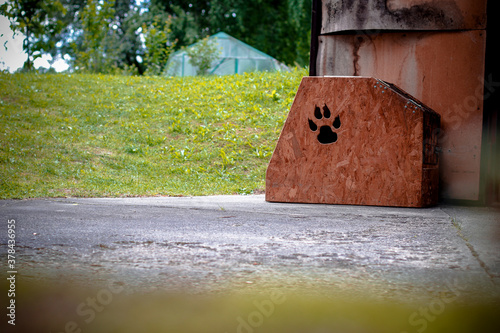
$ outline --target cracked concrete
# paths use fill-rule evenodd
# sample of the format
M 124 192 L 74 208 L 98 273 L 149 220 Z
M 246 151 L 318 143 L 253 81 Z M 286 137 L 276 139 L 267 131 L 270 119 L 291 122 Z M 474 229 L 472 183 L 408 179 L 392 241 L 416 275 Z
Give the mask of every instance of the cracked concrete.
M 495 284 L 500 285 L 500 217 L 498 208 L 484 207 L 470 207 L 446 206 L 442 208 L 450 217 L 456 226 L 458 235 L 462 238 L 468 247 L 472 254 Z
M 471 208 L 447 206 L 422 209 L 329 205 L 283 204 L 265 202 L 263 195 L 239 196 L 127 198 L 11 200 L 0 201 L 1 220 L 16 219 L 16 228 L 19 277 L 30 280 L 57 281 L 67 279 L 81 285 L 113 279 L 122 283 L 130 290 L 157 290 L 219 293 L 233 290 L 273 286 L 306 293 L 330 291 L 362 298 L 368 293 L 378 298 L 423 298 L 439 294 L 451 284 L 459 285 L 463 293 L 480 299 L 489 298 L 500 299 L 500 212 L 491 208 Z M 6 257 L 6 247 L 2 246 L 1 255 Z M 7 244 L 5 232 L 0 243 Z

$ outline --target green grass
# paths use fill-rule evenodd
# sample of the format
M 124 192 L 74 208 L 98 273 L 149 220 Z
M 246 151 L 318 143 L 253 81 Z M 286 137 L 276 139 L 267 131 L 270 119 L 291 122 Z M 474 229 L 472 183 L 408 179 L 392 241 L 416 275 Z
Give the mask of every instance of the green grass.
M 264 190 L 265 170 L 301 79 L 306 74 L 306 70 L 295 70 L 289 73 L 257 73 L 219 77 L 198 77 L 178 78 L 78 75 L 0 74 L 0 198 L 123 196 L 246 194 Z

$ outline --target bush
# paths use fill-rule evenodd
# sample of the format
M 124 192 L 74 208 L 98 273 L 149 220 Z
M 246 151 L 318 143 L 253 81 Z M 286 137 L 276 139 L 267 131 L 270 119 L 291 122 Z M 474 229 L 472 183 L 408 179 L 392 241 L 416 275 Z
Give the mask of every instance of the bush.
M 205 75 L 209 74 L 208 72 L 211 67 L 213 62 L 218 59 L 220 55 L 220 51 L 218 47 L 218 44 L 206 37 L 191 47 L 185 49 L 188 56 L 190 57 L 189 62 L 192 65 L 197 68 L 197 75 Z

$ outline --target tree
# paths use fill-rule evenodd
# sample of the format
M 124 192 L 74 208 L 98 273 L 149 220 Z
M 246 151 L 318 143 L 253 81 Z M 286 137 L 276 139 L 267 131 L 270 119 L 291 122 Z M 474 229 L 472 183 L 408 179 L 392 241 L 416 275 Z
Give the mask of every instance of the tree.
M 66 46 L 61 47 L 61 52 L 69 53 L 74 60 L 74 68 L 94 72 L 108 73 L 151 74 L 159 74 L 167 60 L 171 48 L 175 43 L 171 40 L 169 31 L 170 19 L 168 14 L 153 7 L 147 1 L 137 4 L 135 0 L 63 0 L 68 2 L 79 1 L 86 1 L 85 5 L 79 12 L 78 19 L 71 23 L 71 28 L 66 31 L 67 35 L 63 39 L 63 45 L 71 41 L 70 48 Z
M 240 35 L 235 34 L 235 37 L 240 39 L 262 51 L 274 57 L 287 64 L 292 65 L 296 63 L 302 66 L 308 64 L 309 54 L 311 18 L 311 0 L 254 0 L 239 8 L 236 15 L 241 17 L 241 25 L 243 28 Z
M 210 68 L 213 62 L 218 59 L 220 55 L 220 51 L 217 44 L 215 43 L 207 37 L 206 37 L 185 50 L 187 55 L 190 57 L 189 62 L 191 65 L 197 68 L 197 75 L 207 75 Z
M 82 23 L 81 45 L 74 43 L 73 46 L 75 56 L 75 69 L 98 73 L 106 72 L 112 67 L 115 59 L 116 48 L 110 47 L 117 42 L 113 27 L 114 9 L 115 0 L 88 0 L 86 5 L 79 17 Z
M 198 40 L 216 33 L 222 31 L 232 35 L 241 30 L 240 22 L 236 15 L 238 8 L 243 8 L 247 5 L 248 1 L 240 0 L 214 0 L 210 1 L 202 0 L 192 0 L 188 1 L 182 0 L 151 0 L 151 5 L 164 11 L 172 15 L 171 37 L 177 40 L 176 49 L 192 44 Z
M 0 14 L 8 17 L 11 23 L 10 28 L 16 33 L 20 32 L 24 34 L 23 48 L 26 52 L 28 56 L 24 66 L 25 69 L 29 70 L 33 69 L 33 63 L 36 58 L 54 48 L 56 43 L 56 35 L 61 32 L 64 27 L 64 22 L 60 19 L 66 10 L 59 0 L 9 0 L 0 6 Z
M 295 62 L 302 66 L 308 65 L 309 62 L 311 31 L 311 20 L 312 0 L 288 0 L 288 17 L 294 29 L 296 38 L 295 51 L 296 53 Z
M 171 26 L 171 35 L 172 39 L 176 41 L 176 45 L 175 49 L 179 49 L 183 46 L 186 46 L 192 44 L 201 38 L 206 37 L 206 34 L 202 35 L 201 32 L 202 28 L 196 17 L 194 16 L 192 12 L 186 11 L 180 6 L 174 6 L 166 13 L 171 13 L 172 17 Z
M 146 74 L 151 75 L 160 75 L 163 71 L 168 60 L 170 54 L 176 43 L 169 40 L 171 16 L 165 17 L 165 15 L 156 15 L 149 24 L 143 22 L 142 31 L 144 38 L 144 43 L 146 48 L 144 60 L 145 60 L 145 66 L 147 67 Z
M 24 48 L 29 56 L 24 68 L 32 69 L 34 59 L 48 52 L 55 59 L 59 56 L 69 55 L 73 61 L 73 68 L 94 72 L 107 72 L 126 71 L 140 74 L 147 73 L 161 73 L 171 48 L 177 50 L 205 37 L 223 31 L 288 64 L 307 65 L 309 56 L 311 0 L 168 0 L 146 0 L 138 2 L 134 0 L 9 0 L 0 7 L 0 13 L 9 17 L 13 31 L 25 33 Z
M 150 22 L 152 19 L 150 14 L 150 10 L 146 11 L 149 5 L 146 1 L 139 4 L 134 0 L 115 0 L 115 16 L 113 22 L 114 33 L 118 42 L 115 46 L 117 48 L 116 61 L 116 66 L 130 72 L 134 72 L 139 74 L 143 74 L 147 68 L 144 62 L 140 62 L 139 59 L 144 57 L 146 52 L 141 38 L 141 28 L 144 22 Z
M 311 18 L 311 0 L 213 0 L 209 1 L 203 0 L 151 0 L 151 4 L 173 15 L 171 33 L 178 41 L 176 49 L 186 46 L 201 38 L 223 31 L 270 55 L 287 64 L 298 64 L 303 66 L 309 64 L 309 54 Z

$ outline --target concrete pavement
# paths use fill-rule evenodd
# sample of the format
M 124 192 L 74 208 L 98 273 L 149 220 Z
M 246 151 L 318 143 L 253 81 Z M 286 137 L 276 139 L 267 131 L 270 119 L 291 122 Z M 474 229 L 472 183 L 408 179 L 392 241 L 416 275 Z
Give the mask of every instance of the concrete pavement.
M 470 297 L 499 299 L 500 293 L 500 218 L 498 209 L 480 207 L 472 208 L 449 206 L 419 209 L 356 206 L 267 203 L 262 195 L 244 196 L 170 197 L 136 198 L 70 198 L 0 201 L 0 214 L 2 221 L 16 219 L 17 273 L 25 279 L 51 281 L 65 279 L 84 285 L 112 279 L 128 286 L 129 290 L 155 290 L 199 292 L 224 292 L 228 290 L 257 290 L 266 285 L 307 293 L 330 291 L 355 297 L 365 297 L 367 293 L 378 298 L 423 298 L 449 291 L 451 284 Z M 7 244 L 7 234 L 5 230 L 0 241 L 3 245 Z M 6 257 L 6 247 L 2 245 L 1 256 Z

